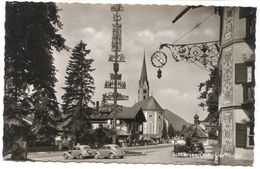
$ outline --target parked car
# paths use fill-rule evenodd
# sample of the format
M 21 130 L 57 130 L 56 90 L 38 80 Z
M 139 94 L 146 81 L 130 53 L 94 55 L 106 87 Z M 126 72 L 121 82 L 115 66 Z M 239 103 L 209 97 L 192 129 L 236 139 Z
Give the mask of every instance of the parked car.
M 63 157 L 66 159 L 72 158 L 76 158 L 83 159 L 87 157 L 94 157 L 95 153 L 96 152 L 89 147 L 91 146 L 85 145 L 78 145 L 76 146 L 75 146 L 71 149 L 73 150 L 70 150 L 62 155 L 64 156 Z
M 174 144 L 174 153 L 187 153 L 188 149 L 187 144 L 186 146 L 186 141 L 182 139 L 178 139 Z
M 95 157 L 96 159 L 103 158 L 108 158 L 113 159 L 117 157 L 122 158 L 124 158 L 125 154 L 125 153 L 118 145 L 114 144 L 109 144 L 105 145 L 101 148 L 95 152 Z

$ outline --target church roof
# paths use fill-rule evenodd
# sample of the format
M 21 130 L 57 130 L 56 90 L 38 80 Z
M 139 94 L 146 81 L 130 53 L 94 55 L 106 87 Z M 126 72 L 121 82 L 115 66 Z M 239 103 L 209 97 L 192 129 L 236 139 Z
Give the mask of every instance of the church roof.
M 164 111 L 157 101 L 155 99 L 153 96 L 152 96 L 148 97 L 148 98 L 137 103 L 132 107 L 137 108 L 142 108 L 144 110 L 153 110 Z
M 145 59 L 145 54 L 144 52 L 143 63 L 141 72 L 141 76 L 139 82 L 139 86 L 143 86 L 143 85 L 146 81 L 149 88 L 148 76 L 147 75 L 147 71 Z
M 134 120 L 141 122 L 145 122 L 146 121 L 143 113 L 142 109 L 135 107 L 122 107 L 122 111 L 121 111 L 117 113 L 117 119 Z M 112 119 L 113 117 L 113 113 L 112 108 L 106 108 L 108 109 L 101 108 L 99 112 L 96 112 L 92 114 L 91 119 L 94 120 L 102 120 Z

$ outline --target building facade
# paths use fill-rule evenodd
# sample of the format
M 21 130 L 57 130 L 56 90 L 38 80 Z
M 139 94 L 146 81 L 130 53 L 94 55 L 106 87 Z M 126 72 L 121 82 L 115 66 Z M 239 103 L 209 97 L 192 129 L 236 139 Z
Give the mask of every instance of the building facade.
M 163 121 L 166 121 L 165 124 L 168 124 L 167 118 L 166 120 L 163 115 L 164 111 L 159 104 L 155 99 L 153 96 L 149 96 L 148 98 L 137 103 L 132 107 L 134 107 L 142 109 L 143 112 L 146 120 L 147 121 L 143 122 L 143 137 L 155 138 L 159 138 L 158 139 L 162 137 L 162 132 L 164 125 Z M 167 130 L 168 127 L 169 126 L 165 126 Z
M 220 128 L 219 138 L 221 149 L 221 154 L 228 154 L 237 159 L 253 159 L 254 135 L 254 90 L 255 82 L 254 73 L 255 51 L 255 32 L 256 10 L 255 8 L 224 7 L 221 18 L 221 45 L 220 58 L 221 88 L 219 98 L 219 108 L 220 116 L 219 120 Z
M 142 128 L 143 124 L 146 120 L 143 112 L 142 109 L 134 107 L 122 107 L 121 111 L 117 113 L 116 129 L 117 141 L 120 146 L 126 146 L 130 144 L 130 146 L 133 142 L 137 142 L 140 137 L 143 133 Z M 96 109 L 95 113 L 93 113 L 91 117 L 92 125 L 93 129 L 96 129 L 100 127 L 101 124 L 104 127 L 112 129 L 113 111 L 113 107 L 112 105 L 108 105 L 103 107 L 97 108 Z

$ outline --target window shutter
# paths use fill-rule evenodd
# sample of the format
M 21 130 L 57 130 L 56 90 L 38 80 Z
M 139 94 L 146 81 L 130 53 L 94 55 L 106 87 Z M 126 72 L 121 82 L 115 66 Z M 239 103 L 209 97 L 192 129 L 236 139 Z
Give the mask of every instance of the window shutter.
M 240 7 L 239 16 L 239 18 L 244 18 L 249 16 L 250 14 L 250 10 L 253 10 L 251 8 L 247 7 Z
M 247 81 L 247 65 L 244 63 L 237 63 L 239 64 L 235 64 L 235 83 L 238 84 L 246 83 Z
M 245 124 L 237 123 L 236 124 L 236 147 L 246 147 L 247 133 L 247 126 Z

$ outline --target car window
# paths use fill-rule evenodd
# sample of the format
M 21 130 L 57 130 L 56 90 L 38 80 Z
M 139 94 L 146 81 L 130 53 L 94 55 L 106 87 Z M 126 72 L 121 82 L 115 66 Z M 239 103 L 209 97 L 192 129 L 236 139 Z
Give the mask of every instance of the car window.
M 85 150 L 87 150 L 91 148 L 87 146 L 86 146 L 82 148 Z
M 102 149 L 106 149 L 106 146 L 103 146 Z
M 76 146 L 75 148 L 74 146 L 72 150 L 76 150 Z
M 115 147 L 114 145 L 115 149 L 119 149 L 119 146 L 116 145 Z
M 76 147 L 76 150 L 80 150 L 80 147 Z
M 111 149 L 111 147 L 109 146 L 107 146 L 107 149 Z

